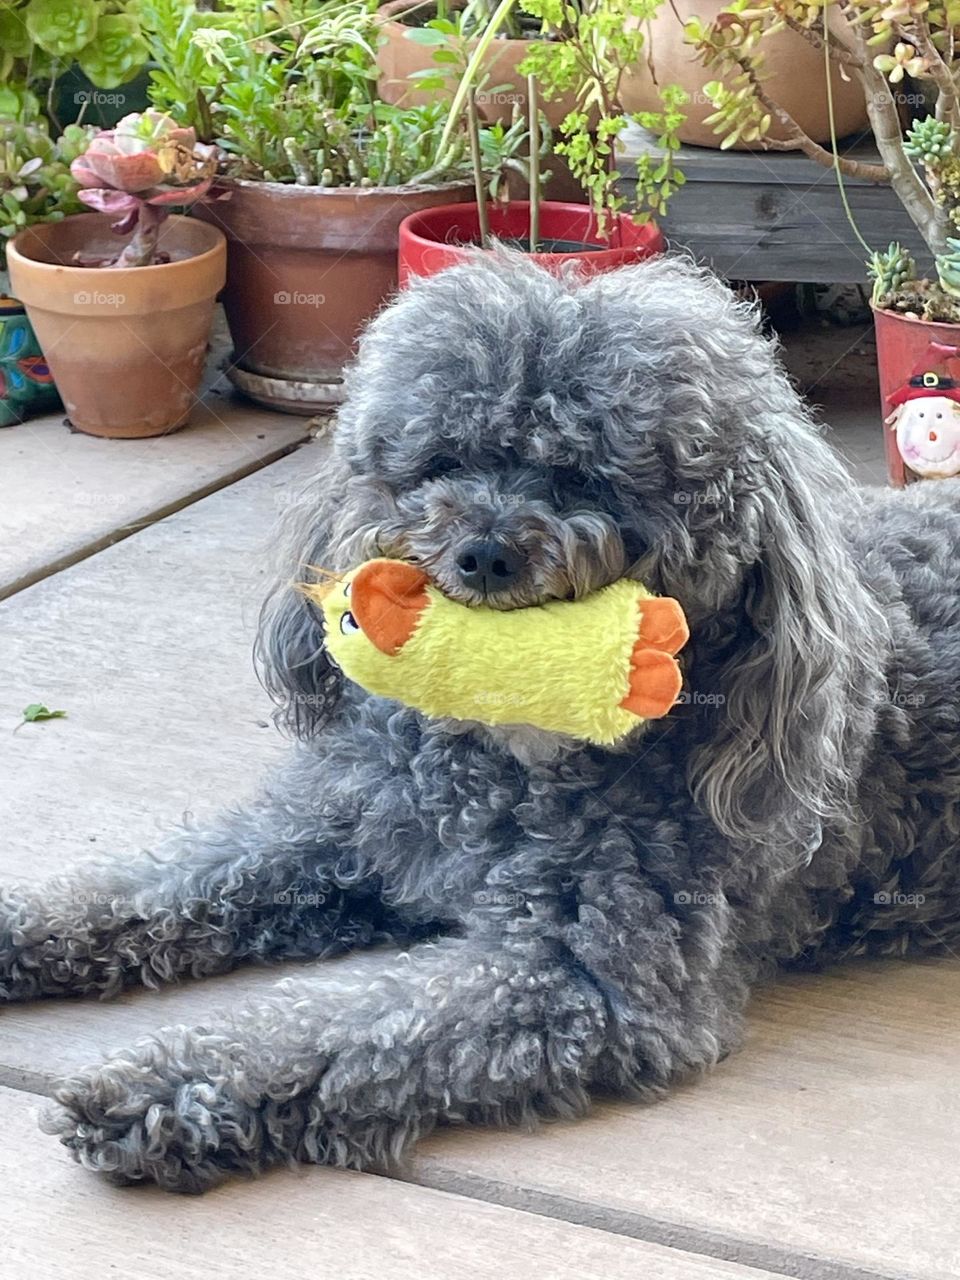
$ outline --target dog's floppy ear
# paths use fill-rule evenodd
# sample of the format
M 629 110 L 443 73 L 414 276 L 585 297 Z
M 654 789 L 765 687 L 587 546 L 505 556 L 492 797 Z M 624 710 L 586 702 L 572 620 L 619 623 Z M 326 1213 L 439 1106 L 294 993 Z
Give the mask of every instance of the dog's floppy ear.
M 618 379 L 632 366 L 644 391 L 607 431 L 608 464 L 618 464 L 622 486 L 631 482 L 630 449 L 634 450 L 633 476 L 656 478 L 662 492 L 637 504 L 642 516 L 653 510 L 660 524 L 637 575 L 682 605 L 691 624 L 690 711 L 682 714 L 691 737 L 687 783 L 698 806 L 724 834 L 741 841 L 779 847 L 785 859 L 814 849 L 825 825 L 854 822 L 853 791 L 879 697 L 879 657 L 888 642 L 888 623 L 855 564 L 847 529 L 856 527 L 860 497 L 840 458 L 822 439 L 760 330 L 760 313 L 708 274 L 681 259 L 669 256 L 589 281 L 581 296 L 602 309 L 603 323 L 616 325 Z
M 699 640 L 703 664 L 691 674 L 694 688 L 703 679 L 718 697 L 714 732 L 692 756 L 691 791 L 719 828 L 731 837 L 787 846 L 802 858 L 818 845 L 824 823 L 850 822 L 851 781 L 856 775 L 869 730 L 879 674 L 876 656 L 883 646 L 887 623 L 860 578 L 839 518 L 844 506 L 855 508 L 858 498 L 836 457 L 796 412 L 794 433 L 751 492 L 739 495 L 737 521 L 744 545 L 755 547 L 756 561 L 746 570 L 739 600 L 726 616 L 715 619 L 716 636 L 708 622 Z M 711 653 L 724 655 L 713 665 Z
M 321 608 L 297 587 L 314 579 L 316 568 L 339 573 L 354 567 L 376 551 L 380 518 L 389 510 L 375 484 L 352 474 L 343 453 L 334 448 L 318 476 L 288 504 L 279 539 L 278 567 L 274 584 L 262 610 L 255 654 L 262 683 L 278 706 L 277 719 L 301 739 L 315 735 L 335 712 L 343 691 L 343 677 L 326 652 Z

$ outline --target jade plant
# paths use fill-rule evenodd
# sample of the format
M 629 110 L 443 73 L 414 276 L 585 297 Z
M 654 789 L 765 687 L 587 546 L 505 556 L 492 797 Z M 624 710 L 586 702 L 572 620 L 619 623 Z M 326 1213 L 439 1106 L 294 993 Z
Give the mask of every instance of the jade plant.
M 78 199 L 88 206 L 116 218 L 111 227 L 118 234 L 134 234 L 114 256 L 78 256 L 79 265 L 107 267 L 147 266 L 165 260 L 158 247 L 159 229 L 173 207 L 186 207 L 209 195 L 219 159 L 215 148 L 197 142 L 194 129 L 178 126 L 168 115 L 152 110 L 123 117 L 115 129 L 96 132 L 85 149 L 73 162 L 70 169 L 79 186 Z
M 870 255 L 874 305 L 911 313 L 929 320 L 960 321 L 960 26 L 959 0 L 764 0 L 735 0 L 714 17 L 688 22 L 687 37 L 713 78 L 703 88 L 715 109 L 711 120 L 724 148 L 740 141 L 772 149 L 795 148 L 843 177 L 856 177 L 891 185 L 936 263 L 937 280 L 919 279 L 914 259 L 897 242 Z M 860 82 L 879 154 L 879 164 L 838 155 L 836 146 L 826 147 L 813 140 L 777 101 L 777 86 L 764 65 L 765 38 L 787 26 L 808 42 L 845 78 Z M 901 88 L 909 80 L 917 85 L 913 101 L 926 103 L 930 113 L 905 124 L 902 110 L 910 98 Z M 781 138 L 769 137 L 775 121 Z
M 662 0 L 501 0 L 478 32 L 469 60 L 453 98 L 448 132 L 481 82 L 483 62 L 494 40 L 500 37 L 519 13 L 527 24 L 535 23 L 535 37 L 520 68 L 547 101 L 572 93 L 577 105 L 560 123 L 553 150 L 565 157 L 571 172 L 588 195 L 602 233 L 614 216 L 629 208 L 637 222 L 664 212 L 669 198 L 685 179 L 674 163 L 687 95 L 677 85 L 660 88 L 661 112 L 625 113 L 620 97 L 624 75 L 644 56 L 644 27 L 657 11 Z M 663 149 L 661 159 L 639 158 L 634 192 L 625 194 L 616 158 L 618 140 L 631 121 L 655 132 Z M 444 56 L 445 50 L 436 51 L 433 58 Z

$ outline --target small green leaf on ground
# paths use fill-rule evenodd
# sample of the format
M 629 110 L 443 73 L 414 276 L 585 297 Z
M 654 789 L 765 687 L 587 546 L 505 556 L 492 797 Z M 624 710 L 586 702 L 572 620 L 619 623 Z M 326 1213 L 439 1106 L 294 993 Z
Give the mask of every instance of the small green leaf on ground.
M 28 723 L 66 717 L 67 713 L 63 710 L 50 710 L 45 704 L 35 703 L 27 706 L 22 712 L 23 720 L 20 725 Z

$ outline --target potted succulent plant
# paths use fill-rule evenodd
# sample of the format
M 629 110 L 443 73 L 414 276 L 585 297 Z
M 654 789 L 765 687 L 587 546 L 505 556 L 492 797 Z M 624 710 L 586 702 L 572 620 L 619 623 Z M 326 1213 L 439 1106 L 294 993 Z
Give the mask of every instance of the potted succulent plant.
M 538 18 L 543 39 L 531 45 L 524 64 L 532 175 L 530 202 L 504 203 L 495 199 L 488 209 L 480 174 L 476 173 L 476 204 L 459 209 L 432 209 L 407 218 L 401 228 L 400 251 L 401 283 L 414 274 L 428 274 L 461 259 L 466 250 L 493 235 L 537 255 L 545 267 L 557 267 L 574 259 L 583 272 L 605 271 L 662 250 L 663 240 L 650 214 L 659 212 L 683 178 L 674 168 L 671 157 L 677 145 L 675 131 L 682 117 L 683 94 L 667 86 L 663 92 L 661 113 L 643 113 L 639 121 L 658 130 L 668 158 L 658 165 L 639 165 L 632 213 L 628 213 L 616 163 L 616 142 L 630 118 L 624 113 L 619 95 L 624 73 L 641 54 L 643 30 L 626 22 L 648 0 L 600 0 L 576 10 L 544 0 L 519 0 L 524 10 Z M 590 200 L 587 206 L 542 200 L 538 176 L 541 88 L 549 100 L 570 94 L 576 106 L 563 117 L 553 149 L 564 158 Z M 448 125 L 451 129 L 462 106 L 466 109 L 470 136 L 477 128 L 476 77 L 481 74 L 485 52 L 512 10 L 514 0 L 502 0 L 479 38 L 453 98 Z
M 945 352 L 960 346 L 960 66 L 954 10 L 919 0 L 898 0 L 879 8 L 865 0 L 804 1 L 785 9 L 778 0 L 759 0 L 747 10 L 733 3 L 713 21 L 690 23 L 689 32 L 705 65 L 720 78 L 704 86 L 715 109 L 710 121 L 723 138 L 782 148 L 793 145 L 825 167 L 835 168 L 841 185 L 845 175 L 891 185 L 935 262 L 936 279 L 923 279 L 911 255 L 896 243 L 869 256 L 883 413 L 893 429 L 920 414 L 904 414 L 902 406 L 925 397 L 951 375 L 944 370 Z M 786 23 L 861 87 L 879 153 L 878 164 L 837 155 L 835 128 L 832 148 L 819 145 L 782 104 L 762 52 L 766 35 Z M 947 404 L 934 409 L 924 448 L 904 456 L 905 430 L 886 432 L 888 474 L 895 485 L 923 475 L 960 474 L 960 448 L 943 455 L 943 424 L 955 416 L 954 396 L 946 396 Z M 903 84 L 916 83 L 915 103 L 925 103 L 929 114 L 903 125 Z M 770 139 L 774 122 L 780 127 L 781 140 Z
M 79 118 L 103 125 L 146 105 L 142 74 L 149 54 L 138 17 L 139 0 L 7 0 L 0 10 L 0 116 L 21 120 L 39 115 L 39 100 L 55 128 Z
M 129 84 L 142 74 L 148 51 L 135 15 L 138 0 L 111 0 L 107 5 L 88 0 L 6 0 L 0 8 L 0 268 L 4 268 L 4 244 L 26 226 L 55 221 L 82 210 L 68 165 L 86 143 L 91 129 L 68 123 L 79 119 L 103 123 L 133 109 L 137 86 Z M 23 305 L 0 291 L 0 426 L 15 424 L 34 413 L 49 410 L 58 403 L 56 388 Z
M 172 207 L 187 207 L 209 194 L 218 161 L 214 149 L 198 144 L 193 130 L 180 127 L 160 112 L 152 111 L 125 116 L 114 130 L 97 132 L 71 166 L 80 202 L 98 211 L 30 226 L 19 232 L 8 247 L 8 264 L 14 292 L 24 303 L 72 423 L 79 430 L 102 436 L 135 437 L 163 434 L 184 425 L 196 400 L 216 296 L 225 279 L 225 240 L 216 228 L 185 217 L 169 217 Z
M 376 98 L 376 18 L 374 9 L 355 0 L 317 5 L 313 0 L 291 0 L 282 11 L 250 6 L 247 0 L 224 0 L 213 14 L 170 0 L 145 0 L 143 10 L 155 63 L 152 93 L 156 105 L 172 112 L 222 149 L 229 202 L 201 209 L 198 216 L 223 229 L 229 241 L 228 282 L 223 301 L 235 349 L 229 375 L 249 395 L 272 407 L 310 414 L 340 399 L 343 366 L 350 357 L 360 330 L 397 284 L 397 228 L 404 215 L 434 205 L 471 198 L 467 144 L 461 130 L 445 135 L 446 109 L 439 103 L 403 108 Z

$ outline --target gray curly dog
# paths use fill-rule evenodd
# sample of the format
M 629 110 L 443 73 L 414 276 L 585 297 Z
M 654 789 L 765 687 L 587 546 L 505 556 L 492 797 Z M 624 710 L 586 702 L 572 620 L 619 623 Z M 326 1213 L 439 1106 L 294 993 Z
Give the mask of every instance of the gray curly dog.
M 780 966 L 936 947 L 960 939 L 960 487 L 950 482 L 861 495 L 810 422 L 752 308 L 685 261 L 667 258 L 588 281 L 558 280 L 509 255 L 448 271 L 411 289 L 371 324 L 350 380 L 331 465 L 292 512 L 284 566 L 265 610 L 259 652 L 266 680 L 299 742 L 251 808 L 178 836 L 160 853 L 78 867 L 44 885 L 0 897 L 0 991 L 8 1000 L 100 993 L 212 974 L 271 957 L 322 957 L 388 940 L 405 947 L 373 977 L 358 971 L 289 985 L 216 1027 L 167 1029 L 59 1083 L 48 1124 L 84 1166 L 120 1182 L 152 1180 L 171 1190 L 199 1192 L 226 1176 L 295 1161 L 364 1168 L 390 1166 L 421 1136 L 444 1124 L 505 1125 L 583 1113 L 597 1091 L 651 1098 L 735 1048 L 750 988 Z M 682 704 L 612 751 L 531 730 L 432 720 L 345 683 L 326 657 L 318 614 L 293 585 L 311 564 L 346 570 L 376 552 L 417 561 L 452 598 L 510 608 L 583 595 L 627 573 L 681 602 L 692 626 Z

